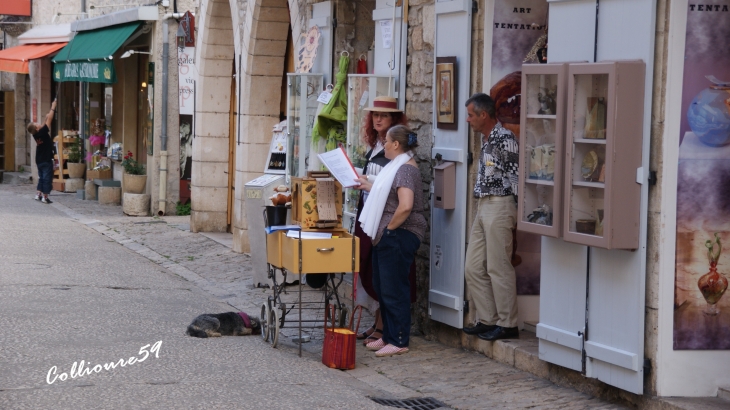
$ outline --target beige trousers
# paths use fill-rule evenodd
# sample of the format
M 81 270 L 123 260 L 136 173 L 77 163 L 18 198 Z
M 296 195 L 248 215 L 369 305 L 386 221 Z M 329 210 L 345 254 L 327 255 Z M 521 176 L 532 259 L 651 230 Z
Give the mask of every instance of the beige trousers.
M 472 226 L 466 254 L 465 271 L 465 279 L 470 292 L 478 321 L 487 325 L 498 325 L 504 327 L 517 327 L 516 281 L 515 270 L 511 263 L 512 247 L 512 230 L 516 223 L 516 204 L 512 196 L 509 196 L 489 196 L 478 199 L 478 210 Z

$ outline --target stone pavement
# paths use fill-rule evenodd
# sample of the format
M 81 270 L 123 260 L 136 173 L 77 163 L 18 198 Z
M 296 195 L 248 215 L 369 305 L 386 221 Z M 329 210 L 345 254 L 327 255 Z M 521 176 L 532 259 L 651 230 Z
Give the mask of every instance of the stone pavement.
M 380 360 L 362 347 L 358 347 L 357 368 L 349 372 L 330 371 L 320 364 L 322 329 L 311 331 L 312 342 L 303 344 L 303 358 L 294 356 L 297 346 L 289 339 L 296 334 L 296 329 L 283 329 L 279 349 L 271 349 L 259 338 L 243 338 L 246 345 L 255 344 L 260 357 L 255 363 L 276 374 L 276 370 L 263 363 L 272 355 L 280 359 L 283 352 L 291 363 L 284 364 L 278 359 L 273 361 L 283 368 L 312 365 L 331 375 L 361 397 L 370 396 L 396 398 L 433 397 L 456 409 L 511 408 L 569 409 L 590 408 L 624 408 L 620 405 L 594 398 L 571 388 L 561 387 L 532 374 L 492 360 L 481 354 L 443 346 L 418 336 L 412 337 L 411 352 L 405 355 Z M 84 240 L 103 244 L 105 249 L 111 249 L 116 243 L 158 265 L 158 271 L 170 272 L 186 280 L 192 288 L 199 289 L 236 309 L 256 314 L 272 291 L 253 287 L 249 255 L 233 253 L 228 247 L 203 235 L 189 232 L 188 217 L 123 217 L 120 206 L 103 206 L 94 201 L 77 200 L 74 194 L 62 194 L 54 192 L 50 198 L 55 201 L 50 207 L 93 231 Z M 10 197 L 17 203 L 27 202 L 27 206 L 42 206 L 31 199 L 34 192 L 32 186 L 19 186 L 0 185 L 0 199 Z M 211 309 L 211 304 L 204 298 L 196 296 L 200 307 L 197 311 L 189 308 L 180 313 L 188 323 L 195 315 Z M 215 342 L 231 347 L 237 346 L 236 338 L 222 338 Z M 324 401 L 313 408 L 340 408 L 334 402 Z M 373 318 L 363 317 L 361 328 L 369 326 Z M 105 259 L 105 253 L 101 252 L 95 256 L 100 260 Z M 267 407 L 283 408 L 272 402 Z M 346 408 L 358 407 L 359 400 Z M 236 380 L 231 374 L 222 378 Z M 83 269 L 90 276 L 94 270 Z M 0 378 L 0 400 L 3 384 Z M 268 387 L 276 390 L 276 383 Z

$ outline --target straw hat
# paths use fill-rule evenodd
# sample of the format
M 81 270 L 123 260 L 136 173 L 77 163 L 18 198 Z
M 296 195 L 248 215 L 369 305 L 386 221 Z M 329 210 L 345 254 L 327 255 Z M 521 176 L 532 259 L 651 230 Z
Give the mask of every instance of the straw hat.
M 368 107 L 364 109 L 364 111 L 383 112 L 402 112 L 402 110 L 398 109 L 397 103 L 397 99 L 393 97 L 385 96 L 379 96 L 374 99 L 372 107 Z

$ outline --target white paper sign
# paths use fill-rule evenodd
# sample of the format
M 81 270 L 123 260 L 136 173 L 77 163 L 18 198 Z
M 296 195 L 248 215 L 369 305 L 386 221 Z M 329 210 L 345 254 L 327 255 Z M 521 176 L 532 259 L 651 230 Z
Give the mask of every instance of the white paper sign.
M 393 31 L 392 20 L 381 20 L 380 23 L 381 34 L 383 43 L 383 48 L 387 49 L 391 48 Z
M 368 91 L 364 91 L 361 98 L 359 102 L 359 106 L 362 107 L 366 105 L 369 99 L 369 93 Z
M 317 101 L 324 104 L 328 104 L 332 97 L 332 93 L 328 92 L 330 91 L 325 90 L 319 95 Z
M 358 176 L 351 162 L 342 148 L 337 148 L 322 154 L 318 154 L 318 156 L 321 161 L 328 169 L 335 178 L 340 182 L 342 186 L 346 188 L 358 185 Z

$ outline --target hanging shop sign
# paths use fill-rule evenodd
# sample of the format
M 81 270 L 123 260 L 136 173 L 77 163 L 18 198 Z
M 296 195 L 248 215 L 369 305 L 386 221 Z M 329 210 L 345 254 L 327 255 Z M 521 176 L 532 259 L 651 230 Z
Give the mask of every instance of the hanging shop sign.
M 194 59 L 195 54 L 194 31 L 195 19 L 189 11 L 181 18 L 177 36 L 178 40 L 179 115 L 180 149 L 180 177 L 184 180 L 191 180 L 193 135 L 194 125 L 193 121 L 194 115 L 195 76 Z
M 31 0 L 3 0 L 0 4 L 0 15 L 26 16 L 28 17 L 32 16 L 32 4 Z

